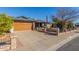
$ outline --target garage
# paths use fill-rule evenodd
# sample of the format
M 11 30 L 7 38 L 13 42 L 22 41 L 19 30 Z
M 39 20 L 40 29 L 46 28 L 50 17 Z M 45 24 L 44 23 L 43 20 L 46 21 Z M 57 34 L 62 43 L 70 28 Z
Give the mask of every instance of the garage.
M 28 30 L 32 30 L 32 22 L 27 21 L 23 21 L 17 20 L 18 21 L 14 21 L 13 24 L 14 31 L 23 31 Z
M 23 31 L 30 30 L 34 30 L 38 27 L 42 27 L 42 25 L 45 25 L 45 22 L 36 20 L 31 19 L 27 19 L 23 17 L 18 17 L 20 18 L 14 18 L 13 21 L 12 27 L 14 31 Z

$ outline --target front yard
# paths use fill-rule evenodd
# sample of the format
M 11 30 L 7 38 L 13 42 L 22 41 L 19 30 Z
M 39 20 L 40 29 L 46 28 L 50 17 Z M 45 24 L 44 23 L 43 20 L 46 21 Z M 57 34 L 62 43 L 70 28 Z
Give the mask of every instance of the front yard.
M 45 33 L 34 31 L 21 31 L 19 32 L 15 32 L 14 34 L 17 38 L 16 37 L 17 42 L 17 46 L 16 49 L 13 50 L 17 51 L 15 50 L 20 51 L 41 51 L 39 50 L 44 51 L 49 50 L 53 50 L 53 48 L 52 47 L 56 45 L 64 40 L 65 40 L 71 36 L 71 37 L 76 34 L 78 34 L 74 32 L 68 33 L 65 34 L 65 33 L 58 36 L 52 35 L 47 34 Z

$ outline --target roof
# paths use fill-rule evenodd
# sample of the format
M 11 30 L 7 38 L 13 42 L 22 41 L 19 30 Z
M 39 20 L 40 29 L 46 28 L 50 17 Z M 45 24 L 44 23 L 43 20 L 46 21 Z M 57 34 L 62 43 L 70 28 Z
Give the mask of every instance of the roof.
M 24 21 L 31 22 L 35 22 L 46 23 L 46 22 L 42 20 L 38 20 L 31 18 L 27 17 L 29 18 L 21 17 L 17 17 L 12 19 L 15 21 Z
M 77 25 L 79 26 L 79 23 L 74 24 Z

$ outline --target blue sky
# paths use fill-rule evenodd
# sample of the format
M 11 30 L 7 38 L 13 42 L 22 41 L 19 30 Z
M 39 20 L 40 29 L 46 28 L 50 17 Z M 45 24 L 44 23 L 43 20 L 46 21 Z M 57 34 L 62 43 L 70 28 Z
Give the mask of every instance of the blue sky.
M 45 20 L 46 16 L 49 16 L 49 20 L 47 21 L 51 21 L 50 18 L 50 16 L 55 14 L 57 10 L 57 8 L 53 7 L 0 7 L 0 13 L 6 13 L 7 15 L 15 17 L 20 16 L 24 16 L 31 17 L 37 19 Z M 79 22 L 79 21 L 77 21 L 75 22 Z
M 24 16 L 31 17 L 37 19 L 45 20 L 46 16 L 51 16 L 51 15 L 55 14 L 56 10 L 56 8 L 46 7 L 5 7 L 7 8 L 3 7 L 0 7 L 0 13 L 6 13 L 8 15 L 16 17 L 19 16 Z M 49 17 L 49 18 L 50 18 L 51 17 Z M 50 22 L 50 19 L 49 20 Z

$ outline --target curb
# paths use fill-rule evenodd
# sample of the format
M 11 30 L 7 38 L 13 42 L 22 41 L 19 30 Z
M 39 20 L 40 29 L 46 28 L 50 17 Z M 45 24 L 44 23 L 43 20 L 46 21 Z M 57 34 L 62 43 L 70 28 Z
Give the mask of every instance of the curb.
M 51 51 L 55 51 L 62 46 L 75 38 L 79 36 L 79 34 L 77 34 L 72 36 L 71 36 L 57 44 L 47 49 L 47 50 Z

